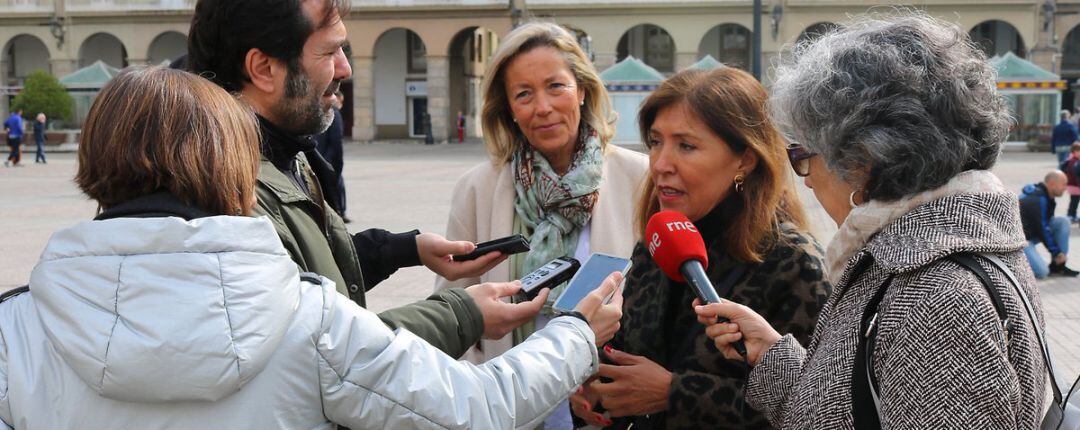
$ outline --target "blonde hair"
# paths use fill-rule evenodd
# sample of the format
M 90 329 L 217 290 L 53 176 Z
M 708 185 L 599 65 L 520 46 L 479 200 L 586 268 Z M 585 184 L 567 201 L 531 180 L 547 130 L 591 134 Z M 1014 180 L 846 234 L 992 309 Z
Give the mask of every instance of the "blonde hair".
M 101 91 L 90 110 L 81 135 L 78 155 L 79 165 L 75 181 L 85 194 L 105 208 L 145 195 L 165 190 L 183 202 L 215 214 L 230 215 L 249 215 L 254 196 L 259 162 L 259 131 L 254 113 L 215 84 L 194 74 L 155 66 L 128 68 L 111 80 Z
M 510 161 L 514 153 L 526 140 L 514 123 L 509 101 L 505 90 L 504 71 L 511 61 L 520 55 L 542 47 L 551 47 L 562 53 L 568 67 L 573 74 L 578 88 L 585 91 L 584 104 L 581 108 L 581 121 L 598 134 L 603 149 L 614 135 L 614 125 L 616 118 L 606 89 L 593 65 L 572 34 L 564 28 L 553 23 L 533 22 L 518 27 L 503 38 L 486 71 L 483 82 L 484 103 L 482 108 L 481 121 L 487 148 L 493 162 L 497 164 Z

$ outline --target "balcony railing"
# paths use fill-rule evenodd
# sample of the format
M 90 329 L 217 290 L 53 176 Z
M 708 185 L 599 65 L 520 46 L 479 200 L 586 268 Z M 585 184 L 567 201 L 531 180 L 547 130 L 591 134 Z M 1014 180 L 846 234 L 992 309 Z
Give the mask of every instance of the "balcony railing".
M 0 0 L 0 13 L 17 12 L 52 12 L 54 9 L 53 0 Z
M 196 0 L 67 0 L 66 5 L 67 10 L 73 12 L 99 12 L 122 11 L 158 11 L 181 10 L 193 10 Z

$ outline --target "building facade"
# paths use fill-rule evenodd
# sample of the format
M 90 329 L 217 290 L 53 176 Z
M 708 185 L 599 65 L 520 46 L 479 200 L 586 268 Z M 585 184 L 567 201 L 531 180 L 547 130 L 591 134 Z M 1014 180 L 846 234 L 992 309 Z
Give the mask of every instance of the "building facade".
M 423 137 L 428 126 L 437 141 L 454 139 L 461 121 L 467 137 L 478 138 L 482 73 L 500 38 L 519 23 L 534 19 L 555 22 L 574 31 L 601 71 L 630 55 L 668 75 L 709 55 L 733 67 L 750 68 L 754 9 L 748 0 L 354 0 L 347 21 L 353 77 L 344 87 L 347 97 L 346 122 L 353 138 L 362 141 Z M 0 0 L 0 86 L 7 95 L 0 98 L 0 112 L 6 112 L 8 100 L 31 71 L 42 69 L 60 77 L 100 60 L 116 68 L 137 64 L 158 64 L 183 54 L 195 0 Z M 1074 83 L 1080 78 L 1080 0 L 922 0 L 917 7 L 962 26 L 991 56 L 1012 52 Z M 874 0 L 765 0 L 761 21 L 764 80 L 768 85 L 768 66 L 788 44 L 822 31 L 851 15 L 873 10 L 889 11 Z M 1072 90 L 1064 96 L 1065 108 L 1075 106 Z

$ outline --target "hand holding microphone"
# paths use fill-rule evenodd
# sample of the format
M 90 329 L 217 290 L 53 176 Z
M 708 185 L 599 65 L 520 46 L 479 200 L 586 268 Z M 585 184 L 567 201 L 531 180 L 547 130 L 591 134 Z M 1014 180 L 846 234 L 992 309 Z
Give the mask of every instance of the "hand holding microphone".
M 683 214 L 675 211 L 660 211 L 651 217 L 646 227 L 645 238 L 650 255 L 667 276 L 678 282 L 686 282 L 693 288 L 699 300 L 706 304 L 723 303 L 708 277 L 705 270 L 708 264 L 707 254 L 703 239 L 694 224 Z M 747 356 L 746 346 L 739 340 L 731 345 L 743 357 Z M 727 319 L 719 318 L 719 322 L 728 323 Z

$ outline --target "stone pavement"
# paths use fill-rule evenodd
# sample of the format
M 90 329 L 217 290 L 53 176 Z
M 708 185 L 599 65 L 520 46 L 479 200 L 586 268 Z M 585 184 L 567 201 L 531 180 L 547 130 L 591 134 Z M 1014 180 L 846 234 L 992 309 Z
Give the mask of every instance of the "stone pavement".
M 345 175 L 353 232 L 372 226 L 397 231 L 414 229 L 444 233 L 451 191 L 456 180 L 471 167 L 487 160 L 482 145 L 353 144 L 346 146 Z M 49 154 L 49 165 L 30 164 L 22 168 L 0 168 L 0 230 L 5 233 L 0 242 L 0 290 L 24 284 L 50 234 L 56 230 L 93 217 L 97 206 L 83 198 L 71 180 L 77 167 L 74 154 Z M 1074 379 L 1080 370 L 1080 279 L 1054 278 L 1039 283 L 1051 344 L 1057 363 Z M 378 311 L 420 299 L 431 293 L 435 276 L 424 268 L 408 268 L 400 271 L 369 293 L 369 306 Z M 1023 184 L 1036 181 L 1057 165 L 1051 155 L 1009 152 L 1003 155 L 995 171 L 1009 188 L 1018 191 Z M 817 236 L 826 244 L 836 228 L 800 181 L 798 187 L 810 210 Z M 1072 251 L 1070 267 L 1080 267 L 1080 232 L 1074 230 L 1070 242 Z M 1064 214 L 1067 197 L 1059 200 L 1059 214 Z

